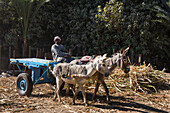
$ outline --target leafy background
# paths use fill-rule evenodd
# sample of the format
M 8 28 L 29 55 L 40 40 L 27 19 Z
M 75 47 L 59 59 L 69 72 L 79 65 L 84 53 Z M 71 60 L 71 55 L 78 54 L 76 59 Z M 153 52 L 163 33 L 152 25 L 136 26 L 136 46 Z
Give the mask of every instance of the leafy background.
M 117 51 L 122 48 L 130 47 L 129 56 L 132 51 L 135 54 L 142 54 L 142 59 L 148 63 L 150 63 L 160 69 L 166 68 L 168 73 L 170 70 L 170 65 L 169 61 L 170 57 L 170 40 L 169 36 L 170 30 L 170 13 L 162 2 L 158 0 L 135 0 L 131 1 L 123 0 L 60 0 L 50 0 L 41 7 L 35 17 L 36 18 L 30 17 L 31 21 L 29 25 L 27 37 L 27 44 L 33 47 L 45 48 L 45 50 L 50 52 L 50 48 L 53 43 L 53 37 L 57 35 L 62 38 L 62 42 L 67 49 L 74 47 L 80 40 L 85 48 L 86 54 L 90 55 L 102 53 L 107 53 L 111 55 L 114 49 Z M 10 45 L 15 48 L 20 48 L 23 43 L 23 33 L 21 27 L 21 18 L 17 15 L 16 10 L 11 4 L 11 0 L 5 0 L 2 4 L 0 1 L 0 43 L 3 47 L 3 51 L 7 52 L 4 55 L 4 56 L 8 54 L 7 50 Z M 18 49 L 17 54 L 20 58 L 22 50 Z M 166 7 L 169 3 L 167 0 Z M 33 8 L 37 7 L 35 5 Z

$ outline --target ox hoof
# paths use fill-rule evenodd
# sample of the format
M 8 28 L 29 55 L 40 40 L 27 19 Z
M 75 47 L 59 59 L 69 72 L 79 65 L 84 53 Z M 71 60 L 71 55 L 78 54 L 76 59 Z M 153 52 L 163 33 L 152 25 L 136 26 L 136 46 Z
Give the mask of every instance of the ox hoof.
M 107 100 L 107 104 L 110 104 L 111 103 L 110 99 L 108 102 Z
M 96 98 L 92 98 L 92 101 L 93 103 L 97 101 Z
M 107 103 L 110 103 L 110 98 L 107 98 L 106 102 L 107 100 Z
M 97 100 L 92 100 L 93 103 L 97 102 L 95 101 Z
M 57 98 L 53 98 L 53 101 L 57 100 L 55 99 Z
M 75 101 L 72 101 L 73 105 L 77 104 L 75 102 Z
M 64 103 L 66 102 L 62 101 L 59 103 L 66 104 Z
M 85 103 L 85 107 L 89 106 L 88 105 L 88 103 Z

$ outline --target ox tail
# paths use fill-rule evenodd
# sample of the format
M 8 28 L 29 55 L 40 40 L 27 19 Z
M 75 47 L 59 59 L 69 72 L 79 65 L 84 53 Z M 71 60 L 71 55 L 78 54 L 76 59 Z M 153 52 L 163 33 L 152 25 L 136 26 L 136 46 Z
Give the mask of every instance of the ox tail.
M 79 74 L 72 74 L 71 77 L 74 78 L 82 78 L 89 79 L 91 77 L 89 75 Z

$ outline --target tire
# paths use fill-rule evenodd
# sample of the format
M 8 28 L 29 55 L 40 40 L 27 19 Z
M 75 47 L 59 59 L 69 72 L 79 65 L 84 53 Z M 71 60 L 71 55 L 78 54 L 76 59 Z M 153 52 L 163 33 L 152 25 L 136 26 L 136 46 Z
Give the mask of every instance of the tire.
M 30 75 L 26 73 L 20 73 L 17 78 L 16 83 L 17 90 L 18 92 L 21 96 L 26 96 L 24 95 L 29 96 L 30 96 L 33 89 L 33 85 Z

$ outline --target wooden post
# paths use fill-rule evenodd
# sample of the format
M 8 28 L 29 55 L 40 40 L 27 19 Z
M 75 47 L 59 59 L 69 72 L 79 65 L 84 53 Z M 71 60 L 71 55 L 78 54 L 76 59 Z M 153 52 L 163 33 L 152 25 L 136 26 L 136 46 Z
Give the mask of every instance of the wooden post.
M 11 56 L 12 58 L 11 51 L 11 45 L 9 48 L 8 60 L 10 61 Z M 10 64 L 10 66 L 11 66 L 11 65 Z M 10 67 L 9 68 L 10 70 Z
M 46 57 L 44 55 L 45 49 L 43 47 L 42 52 L 42 58 Z
M 113 49 L 113 55 L 115 53 L 115 49 Z
M 42 57 L 42 49 L 40 47 L 39 56 L 41 59 Z
M 72 48 L 70 48 L 69 51 L 69 55 L 73 56 L 72 55 Z
M 141 64 L 141 59 L 142 55 L 140 54 L 139 53 L 138 62 L 140 66 Z
M 14 54 L 16 53 L 14 49 L 13 52 L 13 57 L 14 59 L 16 55 Z
M 40 59 L 41 57 L 41 47 L 39 50 L 39 55 L 38 55 Z
M 13 75 L 15 75 L 15 66 L 13 64 Z M 15 50 L 13 50 L 13 58 L 15 58 Z
M 9 60 L 11 57 L 11 45 L 9 48 Z
M 43 48 L 42 51 L 43 52 L 46 50 Z
M 134 63 L 134 51 L 131 51 L 131 62 L 133 66 Z
M 39 52 L 37 47 L 36 49 L 36 58 L 40 57 L 39 56 Z
M 2 50 L 2 46 L 0 44 L 0 74 L 2 70 L 1 69 L 1 64 L 2 58 L 1 60 L 2 56 L 1 58 L 2 53 L 1 55 Z
M 101 51 L 99 49 L 98 54 L 101 55 Z
M 44 58 L 46 61 L 47 57 L 47 53 L 45 53 L 44 56 L 45 56 Z
M 31 58 L 31 46 L 29 46 L 29 58 Z
M 22 46 L 22 55 L 24 59 L 25 56 L 25 52 L 24 43 Z

